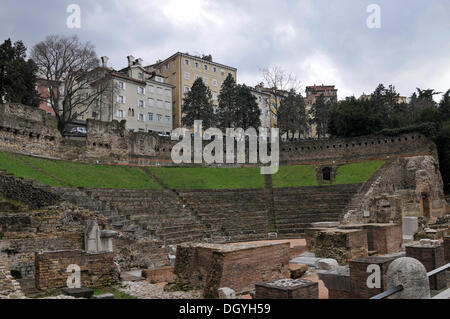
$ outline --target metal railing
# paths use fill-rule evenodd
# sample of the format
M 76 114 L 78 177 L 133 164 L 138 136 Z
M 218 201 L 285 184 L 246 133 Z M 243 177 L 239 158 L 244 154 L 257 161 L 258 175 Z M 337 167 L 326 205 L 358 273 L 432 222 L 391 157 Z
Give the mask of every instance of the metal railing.
M 387 290 L 377 295 L 370 298 L 371 299 L 384 299 L 394 294 L 403 290 L 403 287 L 404 286 L 400 285 L 393 288 Z M 428 277 L 431 277 L 440 273 L 450 268 L 450 263 L 449 263 L 445 265 L 429 272 L 427 274 Z

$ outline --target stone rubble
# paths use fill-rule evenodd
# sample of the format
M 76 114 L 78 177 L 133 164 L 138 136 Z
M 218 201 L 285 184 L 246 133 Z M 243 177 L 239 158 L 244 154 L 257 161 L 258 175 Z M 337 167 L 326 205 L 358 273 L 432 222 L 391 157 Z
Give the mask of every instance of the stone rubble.
M 201 291 L 193 291 L 185 292 L 181 291 L 173 292 L 166 292 L 162 286 L 149 283 L 150 282 L 144 281 L 134 282 L 124 281 L 118 289 L 123 292 L 136 297 L 139 299 L 202 299 Z

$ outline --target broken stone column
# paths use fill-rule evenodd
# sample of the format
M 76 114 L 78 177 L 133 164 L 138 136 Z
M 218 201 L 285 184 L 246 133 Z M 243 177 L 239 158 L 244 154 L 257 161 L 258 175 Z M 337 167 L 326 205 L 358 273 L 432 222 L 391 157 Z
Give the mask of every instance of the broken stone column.
M 101 230 L 100 233 L 100 251 L 103 252 L 113 252 L 113 241 L 111 240 L 117 236 L 117 232 L 109 230 Z
M 89 253 L 97 253 L 101 251 L 100 230 L 97 221 L 93 220 L 88 220 L 85 224 L 85 231 L 84 235 L 85 241 L 85 251 Z
M 418 218 L 416 217 L 403 217 L 402 222 L 402 226 L 403 242 L 408 243 L 406 242 L 410 242 L 414 240 L 414 236 L 418 231 L 419 230 L 418 223 Z
M 389 297 L 389 299 L 431 299 L 430 292 L 429 282 L 426 268 L 421 262 L 413 258 L 406 257 L 402 257 L 393 261 L 389 266 L 386 277 L 387 279 L 387 290 L 401 285 L 403 286 L 403 290 Z

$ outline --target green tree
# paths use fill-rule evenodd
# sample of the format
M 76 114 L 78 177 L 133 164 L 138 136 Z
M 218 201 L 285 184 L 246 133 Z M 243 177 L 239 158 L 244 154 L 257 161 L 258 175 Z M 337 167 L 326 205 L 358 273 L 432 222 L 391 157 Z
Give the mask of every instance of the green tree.
M 260 117 L 261 115 L 261 111 L 257 103 L 256 97 L 252 94 L 250 89 L 245 85 L 236 85 L 236 106 L 234 114 L 232 114 L 233 118 L 232 125 L 235 127 L 243 128 L 245 130 L 251 127 L 258 129 L 261 125 Z
M 287 139 L 293 138 L 297 132 L 301 135 L 301 134 L 305 135 L 308 130 L 308 116 L 306 111 L 304 99 L 300 94 L 296 94 L 294 90 L 290 90 L 287 96 L 283 98 L 280 104 L 278 115 L 278 126 L 280 129 L 280 135 L 287 134 Z
M 441 121 L 443 121 L 450 120 L 450 90 L 448 90 L 443 96 L 439 104 L 439 113 Z
M 313 117 L 312 123 L 316 124 L 316 128 L 317 134 L 319 138 L 327 136 L 328 126 L 328 111 L 331 106 L 331 102 L 325 100 L 325 99 L 322 93 L 316 100 L 311 109 Z
M 183 115 L 182 122 L 183 126 L 190 127 L 194 125 L 194 121 L 199 120 L 203 120 L 203 127 L 206 128 L 212 127 L 216 124 L 211 92 L 209 88 L 205 86 L 202 78 L 198 78 L 194 83 L 190 91 L 186 95 L 183 101 L 182 110 Z
M 237 87 L 234 79 L 232 75 L 229 73 L 227 77 L 222 84 L 220 93 L 218 99 L 218 104 L 217 117 L 218 125 L 223 128 L 227 128 L 232 127 L 236 110 L 237 104 L 236 106 Z
M 37 67 L 33 60 L 30 59 L 26 60 L 26 53 L 27 49 L 21 41 L 16 42 L 12 45 L 12 41 L 8 38 L 0 47 L 0 97 L 6 96 L 5 97 L 7 101 L 15 103 L 20 103 L 31 106 L 38 107 L 40 102 L 40 99 L 36 89 L 37 77 Z

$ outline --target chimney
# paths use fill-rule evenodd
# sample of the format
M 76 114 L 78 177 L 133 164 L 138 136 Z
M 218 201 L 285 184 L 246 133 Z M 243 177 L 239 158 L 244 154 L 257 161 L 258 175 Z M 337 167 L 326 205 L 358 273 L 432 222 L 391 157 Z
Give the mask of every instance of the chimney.
M 143 60 L 144 59 L 139 58 L 135 60 L 136 64 L 140 66 L 142 66 Z
M 103 56 L 102 58 L 101 56 L 102 66 L 103 68 L 107 68 L 109 66 L 107 66 L 109 59 L 107 56 Z
M 135 58 L 131 55 L 130 55 L 128 56 L 127 57 L 128 61 L 128 65 L 129 67 L 133 65 L 134 59 Z

